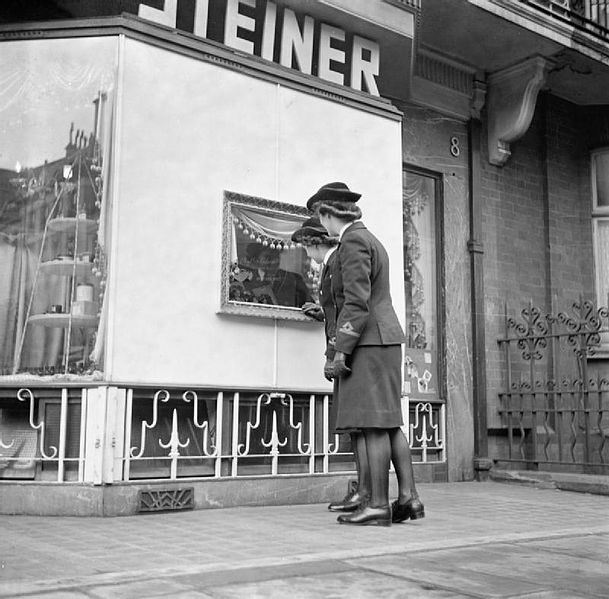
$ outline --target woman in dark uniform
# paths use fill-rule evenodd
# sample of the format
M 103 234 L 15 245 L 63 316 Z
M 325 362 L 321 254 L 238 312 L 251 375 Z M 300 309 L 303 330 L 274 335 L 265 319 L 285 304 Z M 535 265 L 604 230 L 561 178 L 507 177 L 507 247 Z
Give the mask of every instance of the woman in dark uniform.
M 338 380 L 338 408 L 336 418 L 336 430 L 361 429 L 364 437 L 370 478 L 370 499 L 353 513 L 339 516 L 338 521 L 343 524 L 389 526 L 392 522 L 392 509 L 389 504 L 388 489 L 389 464 L 393 459 L 401 495 L 393 506 L 393 522 L 424 516 L 424 511 L 415 489 L 410 450 L 402 430 L 401 398 L 401 345 L 404 341 L 404 335 L 392 304 L 389 287 L 389 259 L 385 248 L 360 220 L 361 211 L 356 204 L 361 195 L 349 190 L 345 183 L 331 183 L 321 188 L 307 203 L 307 207 L 317 212 L 321 223 L 331 235 L 338 235 L 340 243 L 337 253 L 337 264 L 332 281 L 332 291 L 337 311 L 335 352 L 331 374 Z
M 305 303 L 302 307 L 303 312 L 309 316 L 325 323 L 326 350 L 325 355 L 324 375 L 328 380 L 333 381 L 333 360 L 335 353 L 336 323 L 336 311 L 331 286 L 336 264 L 338 238 L 330 236 L 317 217 L 312 217 L 303 223 L 302 227 L 292 234 L 292 241 L 302 244 L 309 257 L 321 266 L 319 292 L 319 305 L 311 302 Z M 328 507 L 331 511 L 355 511 L 369 494 L 369 476 L 364 438 L 360 430 L 349 431 L 358 476 L 356 489 L 341 501 L 330 503 Z M 334 386 L 333 398 L 329 418 L 329 430 L 331 434 L 336 432 L 336 417 L 338 406 L 337 379 Z

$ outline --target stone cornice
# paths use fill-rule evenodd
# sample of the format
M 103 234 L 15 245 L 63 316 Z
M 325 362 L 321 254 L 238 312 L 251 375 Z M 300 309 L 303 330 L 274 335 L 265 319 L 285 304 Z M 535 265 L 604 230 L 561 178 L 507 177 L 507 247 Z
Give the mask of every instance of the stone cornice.
M 472 117 L 479 118 L 481 109 L 484 104 L 485 92 L 485 83 L 475 79 L 476 71 L 473 67 L 456 61 L 427 47 L 419 47 L 417 53 L 414 65 L 412 89 L 410 100 L 418 104 L 433 108 L 443 113 L 465 121 Z

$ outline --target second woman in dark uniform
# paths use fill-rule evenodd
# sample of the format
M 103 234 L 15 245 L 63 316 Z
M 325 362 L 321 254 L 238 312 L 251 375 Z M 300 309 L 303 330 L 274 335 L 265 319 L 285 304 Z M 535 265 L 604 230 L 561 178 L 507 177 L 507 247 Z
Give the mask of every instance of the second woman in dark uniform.
M 326 341 L 324 375 L 329 381 L 333 380 L 333 360 L 335 353 L 336 325 L 336 309 L 332 292 L 332 282 L 337 262 L 337 237 L 330 236 L 317 217 L 312 217 L 303 223 L 302 227 L 292 234 L 292 240 L 303 245 L 309 257 L 321 266 L 319 281 L 319 305 L 311 302 L 305 303 L 302 307 L 303 312 L 313 318 L 325 322 L 325 333 Z M 358 476 L 356 489 L 342 500 L 332 503 L 327 507 L 332 511 L 354 511 L 368 497 L 370 480 L 365 452 L 365 440 L 360 430 L 353 430 L 349 433 Z M 336 418 L 338 407 L 337 379 L 334 385 L 333 401 L 330 408 L 328 429 L 331 435 L 336 432 Z

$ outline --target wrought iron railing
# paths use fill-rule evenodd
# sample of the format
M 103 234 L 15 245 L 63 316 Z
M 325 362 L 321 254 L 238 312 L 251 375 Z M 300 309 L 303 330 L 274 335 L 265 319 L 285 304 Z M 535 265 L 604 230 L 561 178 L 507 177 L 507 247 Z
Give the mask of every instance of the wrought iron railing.
M 0 389 L 0 479 L 18 479 L 91 482 L 99 484 L 122 481 L 212 478 L 325 474 L 335 472 L 352 472 L 355 467 L 347 435 L 334 435 L 328 430 L 330 397 L 324 394 L 196 389 L 157 389 L 104 387 L 45 388 Z M 445 462 L 445 405 L 441 402 L 409 401 L 404 397 L 403 409 L 415 463 Z
M 557 19 L 568 23 L 577 28 L 603 39 L 609 39 L 609 0 L 519 0 L 520 2 L 534 7 Z
M 504 336 L 498 340 L 503 354 L 505 379 L 505 389 L 499 394 L 500 410 L 507 439 L 506 446 L 495 458 L 496 463 L 517 463 L 528 468 L 568 468 L 588 472 L 609 473 L 609 351 L 606 360 L 599 360 L 598 352 L 609 338 L 609 309 L 597 308 L 592 302 L 580 300 L 572 305 L 570 313 L 547 314 L 531 304 L 522 311 L 520 320 L 506 316 Z

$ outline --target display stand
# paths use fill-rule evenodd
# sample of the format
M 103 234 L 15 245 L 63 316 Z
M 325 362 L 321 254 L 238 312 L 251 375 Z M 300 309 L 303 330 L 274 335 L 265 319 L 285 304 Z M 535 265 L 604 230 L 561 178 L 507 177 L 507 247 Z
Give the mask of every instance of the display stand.
M 91 217 L 99 210 L 101 191 L 101 178 L 94 172 L 100 170 L 95 157 L 91 155 L 91 146 L 77 150 L 71 158 L 71 164 L 63 164 L 63 179 L 54 184 L 55 196 L 48 214 L 41 240 L 37 266 L 32 285 L 24 322 L 15 358 L 14 374 L 20 370 L 25 337 L 29 326 L 40 326 L 63 330 L 63 352 L 60 366 L 55 363 L 47 366 L 54 371 L 60 370 L 65 374 L 82 370 L 87 366 L 93 335 L 99 324 L 99 299 L 100 284 L 96 276 L 98 270 L 94 262 L 97 243 L 98 222 Z M 48 304 L 45 313 L 32 313 L 35 305 L 39 307 L 45 292 L 44 284 L 55 289 L 54 298 L 61 296 L 60 302 Z M 74 360 L 72 354 L 73 334 L 79 330 L 82 338 L 83 352 L 79 360 Z

